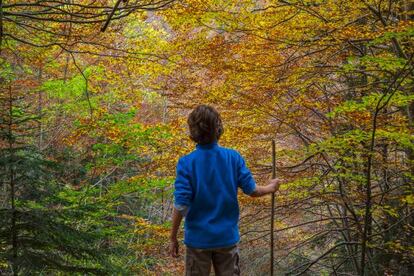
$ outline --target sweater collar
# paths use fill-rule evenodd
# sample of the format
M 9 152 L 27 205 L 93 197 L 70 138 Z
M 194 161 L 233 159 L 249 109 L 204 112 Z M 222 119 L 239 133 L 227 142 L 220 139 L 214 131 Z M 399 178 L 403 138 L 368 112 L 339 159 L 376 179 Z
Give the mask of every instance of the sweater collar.
M 197 143 L 196 146 L 197 149 L 212 149 L 218 147 L 218 142 L 216 141 L 211 143 L 205 144 L 203 144 Z

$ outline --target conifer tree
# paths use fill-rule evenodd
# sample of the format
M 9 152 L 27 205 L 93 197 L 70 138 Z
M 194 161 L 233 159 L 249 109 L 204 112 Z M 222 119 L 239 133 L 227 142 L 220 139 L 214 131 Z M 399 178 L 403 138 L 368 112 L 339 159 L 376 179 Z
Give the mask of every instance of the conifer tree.
M 98 247 L 98 242 L 102 237 L 93 231 L 83 229 L 78 226 L 89 210 L 97 210 L 93 204 L 85 205 L 77 205 L 65 198 L 65 188 L 59 181 L 57 176 L 62 169 L 57 163 L 46 158 L 36 145 L 36 137 L 35 133 L 38 129 L 39 116 L 33 111 L 30 102 L 30 94 L 25 94 L 23 87 L 13 80 L 13 71 L 3 65 L 2 76 L 2 83 L 0 93 L 0 176 L 2 195 L 0 203 L 0 274 L 25 275 L 36 272 L 49 273 L 59 271 L 63 272 L 103 274 L 108 273 L 116 268 L 104 260 L 104 249 Z

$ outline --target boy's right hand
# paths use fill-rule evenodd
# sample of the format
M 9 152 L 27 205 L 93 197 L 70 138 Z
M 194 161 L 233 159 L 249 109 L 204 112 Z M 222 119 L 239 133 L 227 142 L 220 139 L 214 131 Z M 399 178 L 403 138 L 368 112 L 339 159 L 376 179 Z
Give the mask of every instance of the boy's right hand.
M 279 179 L 275 178 L 277 179 L 271 179 L 267 185 L 265 186 L 256 186 L 255 190 L 254 191 L 250 196 L 255 197 L 260 197 L 269 194 L 277 192 L 279 189 L 280 185 L 283 181 Z
M 271 179 L 268 185 L 269 189 L 270 189 L 270 193 L 274 193 L 278 191 L 281 183 L 283 182 L 280 179 L 276 178 L 275 179 Z

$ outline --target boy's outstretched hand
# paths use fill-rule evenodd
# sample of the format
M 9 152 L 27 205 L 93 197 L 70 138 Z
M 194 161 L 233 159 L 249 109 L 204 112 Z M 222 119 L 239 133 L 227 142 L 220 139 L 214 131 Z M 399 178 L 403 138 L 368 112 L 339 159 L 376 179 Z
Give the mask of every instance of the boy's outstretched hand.
M 169 255 L 175 258 L 177 258 L 179 255 L 179 244 L 177 239 L 173 240 L 170 240 Z
M 269 186 L 270 193 L 274 193 L 278 191 L 281 183 L 283 182 L 279 179 L 275 178 L 276 179 L 271 179 L 269 182 L 268 186 Z
M 269 194 L 274 193 L 278 191 L 281 183 L 283 181 L 277 178 L 275 179 L 271 179 L 268 184 L 269 185 L 263 186 L 256 186 L 256 187 L 255 191 L 250 195 L 253 197 L 260 197 Z

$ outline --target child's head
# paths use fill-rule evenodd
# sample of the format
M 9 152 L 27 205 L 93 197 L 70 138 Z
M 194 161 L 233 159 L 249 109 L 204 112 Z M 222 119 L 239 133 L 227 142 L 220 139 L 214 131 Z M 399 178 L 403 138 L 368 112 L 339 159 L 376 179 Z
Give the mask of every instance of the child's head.
M 188 118 L 187 122 L 189 126 L 190 134 L 190 138 L 195 142 L 201 144 L 205 144 L 212 143 L 218 141 L 220 137 L 224 131 L 220 115 L 215 108 L 207 105 L 199 105 L 191 112 Z

